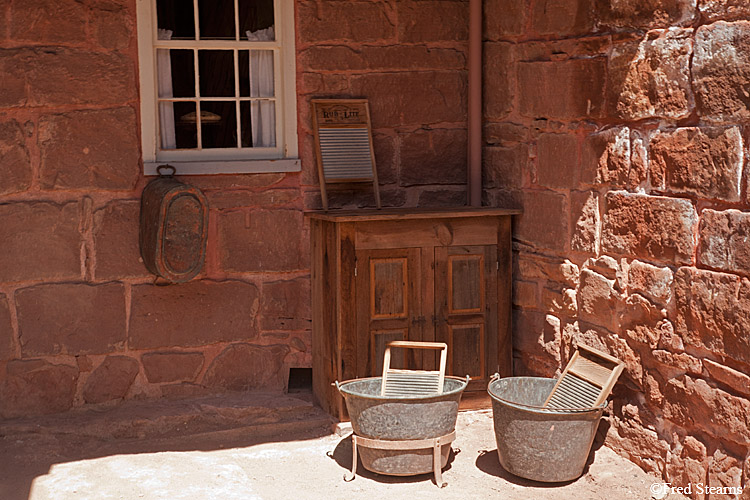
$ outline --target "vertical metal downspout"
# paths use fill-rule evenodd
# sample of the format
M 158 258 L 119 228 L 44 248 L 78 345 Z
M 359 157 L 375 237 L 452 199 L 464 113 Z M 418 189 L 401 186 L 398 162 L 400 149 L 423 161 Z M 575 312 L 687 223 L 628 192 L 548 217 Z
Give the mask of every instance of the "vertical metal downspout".
M 482 0 L 470 0 L 469 5 L 470 14 L 469 25 L 469 56 L 468 79 L 468 205 L 478 207 L 482 205 L 482 60 Z

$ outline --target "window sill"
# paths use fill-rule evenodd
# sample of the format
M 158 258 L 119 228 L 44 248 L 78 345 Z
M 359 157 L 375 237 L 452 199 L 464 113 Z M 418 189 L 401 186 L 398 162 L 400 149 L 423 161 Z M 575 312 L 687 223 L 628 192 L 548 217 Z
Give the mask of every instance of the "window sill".
M 157 175 L 157 166 L 168 164 L 176 168 L 176 175 L 197 175 L 230 174 L 265 173 L 288 172 L 299 172 L 301 168 L 301 161 L 298 157 L 272 160 L 208 161 L 175 161 L 153 162 L 144 162 L 144 175 Z

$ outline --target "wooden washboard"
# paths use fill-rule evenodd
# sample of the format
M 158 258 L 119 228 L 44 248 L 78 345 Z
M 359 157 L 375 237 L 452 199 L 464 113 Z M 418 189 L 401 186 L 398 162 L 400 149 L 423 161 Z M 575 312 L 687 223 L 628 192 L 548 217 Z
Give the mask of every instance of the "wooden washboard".
M 319 179 L 324 210 L 328 210 L 327 183 L 349 183 L 372 182 L 377 208 L 381 208 L 379 189 L 373 147 L 369 106 L 367 99 L 313 99 L 311 103 L 312 109 L 312 120 Z
M 624 369 L 624 362 L 607 354 L 580 343 L 544 404 L 544 408 L 564 410 L 582 410 L 600 406 L 606 400 L 618 378 Z
M 404 341 L 391 341 L 387 345 L 384 355 L 381 389 L 381 396 L 396 397 L 406 397 L 425 396 L 437 394 L 442 394 L 445 376 L 445 371 L 447 360 L 447 343 Z M 394 369 L 390 367 L 391 351 L 392 347 L 419 349 L 440 349 L 441 353 L 439 369 L 435 371 L 421 370 Z

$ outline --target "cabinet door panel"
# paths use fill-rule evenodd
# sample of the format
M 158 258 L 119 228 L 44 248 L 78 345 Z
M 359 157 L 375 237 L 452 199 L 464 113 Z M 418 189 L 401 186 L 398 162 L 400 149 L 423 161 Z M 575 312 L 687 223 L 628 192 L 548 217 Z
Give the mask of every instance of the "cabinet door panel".
M 357 314 L 357 377 L 376 376 L 382 372 L 382 358 L 386 343 L 392 340 L 421 340 L 425 322 L 421 314 L 421 305 L 420 248 L 407 248 L 406 249 L 366 250 L 356 252 L 356 288 L 358 309 Z M 399 362 L 405 367 L 413 368 L 422 364 L 421 353 L 414 354 L 408 351 L 404 354 L 394 352 L 394 363 Z
M 436 341 L 447 342 L 449 350 L 448 374 L 463 377 L 471 375 L 469 390 L 484 390 L 488 382 L 490 369 L 496 364 L 497 350 L 491 348 L 497 343 L 497 312 L 496 295 L 497 281 L 496 246 L 455 246 L 435 248 L 435 261 Z

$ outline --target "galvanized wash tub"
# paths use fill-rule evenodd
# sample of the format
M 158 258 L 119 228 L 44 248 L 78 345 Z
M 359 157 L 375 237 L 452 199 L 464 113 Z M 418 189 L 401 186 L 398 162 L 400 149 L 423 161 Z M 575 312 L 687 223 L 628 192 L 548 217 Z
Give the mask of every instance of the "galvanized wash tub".
M 351 380 L 336 385 L 344 397 L 354 433 L 365 438 L 388 441 L 423 440 L 449 435 L 454 432 L 461 395 L 467 385 L 468 380 L 445 376 L 443 393 L 435 396 L 392 397 L 380 396 L 382 377 L 377 377 Z M 393 450 L 370 448 L 360 446 L 359 451 L 363 466 L 373 472 L 390 475 L 405 476 L 433 472 L 433 448 Z M 442 446 L 441 468 L 447 464 L 450 446 Z
M 535 377 L 508 377 L 500 379 L 492 379 L 488 387 L 488 392 L 492 400 L 494 426 L 499 460 L 503 468 L 514 475 L 533 480 L 545 482 L 560 482 L 579 478 L 583 472 L 606 402 L 599 407 L 573 410 L 550 410 L 541 407 L 556 383 L 555 379 Z

